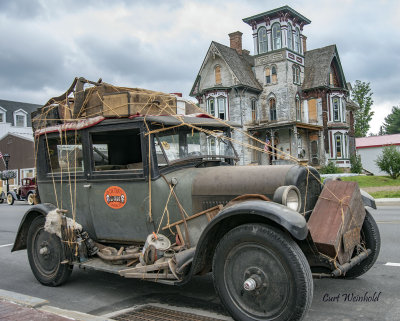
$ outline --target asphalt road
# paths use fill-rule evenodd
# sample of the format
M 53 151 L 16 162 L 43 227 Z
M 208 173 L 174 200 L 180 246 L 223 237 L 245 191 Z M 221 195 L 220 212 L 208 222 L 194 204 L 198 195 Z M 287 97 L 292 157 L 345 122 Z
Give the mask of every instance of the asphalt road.
M 13 253 L 10 252 L 21 218 L 29 206 L 21 202 L 17 202 L 12 206 L 0 203 L 0 289 L 8 290 L 49 300 L 51 305 L 65 309 L 70 309 L 96 315 L 100 315 L 146 303 L 159 303 L 185 307 L 201 309 L 227 315 L 214 291 L 211 276 L 197 277 L 188 284 L 181 287 L 175 287 L 132 279 L 124 279 L 116 275 L 99 272 L 75 269 L 68 283 L 60 287 L 55 288 L 43 286 L 36 281 L 30 269 L 25 250 Z M 370 271 L 360 278 L 352 280 L 328 279 L 314 280 L 314 296 L 312 306 L 305 320 L 400 320 L 400 255 L 398 250 L 400 219 L 400 207 L 385 206 L 372 213 L 379 225 L 382 241 L 382 247 L 380 255 L 376 264 Z M 363 297 L 366 292 L 368 296 L 379 296 L 377 302 L 353 302 L 344 299 L 359 296 Z M 387 265 L 387 263 L 399 263 L 398 265 Z M 330 302 L 324 302 L 330 297 Z

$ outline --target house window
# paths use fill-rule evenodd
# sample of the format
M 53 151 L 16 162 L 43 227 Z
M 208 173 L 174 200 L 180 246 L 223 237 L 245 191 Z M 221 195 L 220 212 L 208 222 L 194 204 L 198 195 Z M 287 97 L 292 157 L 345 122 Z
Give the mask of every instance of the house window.
M 256 121 L 257 120 L 257 116 L 256 101 L 257 100 L 253 99 L 251 101 L 251 115 L 252 121 Z
M 25 127 L 26 121 L 25 122 L 26 116 L 24 115 L 16 115 L 16 126 L 19 127 Z
M 217 98 L 218 108 L 218 116 L 219 118 L 224 120 L 227 119 L 226 104 L 226 98 L 224 97 L 219 97 Z
M 292 27 L 290 23 L 288 23 L 287 40 L 288 45 L 287 45 L 290 50 L 293 50 L 293 31 Z
M 268 66 L 265 70 L 265 74 L 266 84 L 270 84 L 271 82 L 271 70 Z
M 295 99 L 296 111 L 296 119 L 297 121 L 301 121 L 302 120 L 301 113 L 301 104 L 300 99 L 298 95 L 297 94 Z
M 335 97 L 332 99 L 333 111 L 333 120 L 338 122 L 339 121 L 341 120 L 340 113 L 340 99 L 339 97 Z
M 276 83 L 277 81 L 277 68 L 274 66 L 273 65 L 271 69 L 272 71 L 272 83 Z
M 0 123 L 4 123 L 5 121 L 5 113 L 0 111 Z
M 258 32 L 258 53 L 260 54 L 264 53 L 268 51 L 268 41 L 266 29 L 265 27 L 261 27 Z
M 272 36 L 273 42 L 272 40 L 273 50 L 281 49 L 281 28 L 279 23 L 274 23 L 272 27 Z
M 293 65 L 295 66 L 292 67 L 293 75 L 293 83 L 296 84 L 300 85 L 301 84 L 300 75 L 300 68 L 301 67 Z
M 336 158 L 342 158 L 343 154 L 343 138 L 342 134 L 338 133 L 339 134 L 335 134 L 335 154 Z
M 301 49 L 300 36 L 300 32 L 299 28 L 296 28 L 295 31 L 295 51 L 299 53 L 301 53 Z
M 222 83 L 221 76 L 221 69 L 219 65 L 218 64 L 215 68 L 215 82 L 216 84 L 220 84 Z
M 207 113 L 213 116 L 215 116 L 215 102 L 214 98 L 211 98 L 207 100 Z
M 275 98 L 270 98 L 269 102 L 270 112 L 270 120 L 273 121 L 277 120 L 276 107 L 276 102 Z

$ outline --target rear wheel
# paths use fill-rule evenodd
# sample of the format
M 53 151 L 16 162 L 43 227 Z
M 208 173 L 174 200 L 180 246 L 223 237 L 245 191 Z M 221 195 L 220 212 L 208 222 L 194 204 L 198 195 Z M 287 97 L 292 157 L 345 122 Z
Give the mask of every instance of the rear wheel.
M 29 262 L 33 273 L 37 280 L 41 283 L 48 286 L 57 286 L 67 281 L 72 271 L 72 266 L 60 263 L 65 259 L 64 248 L 60 239 L 54 234 L 50 234 L 44 230 L 45 218 L 46 217 L 40 216 L 34 219 L 31 224 L 28 232 L 27 249 Z
M 7 204 L 9 205 L 13 205 L 14 203 L 14 198 L 12 194 L 8 194 L 7 197 Z
M 302 320 L 311 304 L 313 292 L 313 283 L 310 268 L 304 255 L 296 243 L 288 236 L 279 230 L 265 225 L 257 224 L 246 224 L 235 228 L 227 233 L 219 243 L 216 249 L 213 261 L 213 276 L 215 288 L 223 303 L 235 320 Z
M 345 274 L 344 278 L 355 278 L 362 275 L 368 271 L 372 267 L 376 261 L 380 251 L 381 243 L 380 235 L 378 227 L 374 219 L 370 213 L 367 210 L 365 218 L 360 234 L 361 238 L 361 245 L 367 249 L 371 249 L 371 254 L 364 260 L 352 268 Z M 353 256 L 358 255 L 357 250 L 354 250 Z

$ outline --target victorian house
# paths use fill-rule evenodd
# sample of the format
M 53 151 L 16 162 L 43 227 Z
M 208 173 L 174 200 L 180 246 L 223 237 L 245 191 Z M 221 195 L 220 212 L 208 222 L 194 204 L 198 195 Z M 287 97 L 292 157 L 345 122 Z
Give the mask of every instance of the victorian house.
M 287 163 L 290 155 L 314 166 L 324 165 L 330 160 L 342 167 L 350 167 L 350 154 L 355 153 L 353 111 L 358 106 L 349 99 L 349 88 L 346 82 L 336 46 L 332 45 L 307 51 L 306 38 L 302 31 L 311 21 L 288 6 L 286 6 L 243 19 L 252 29 L 254 44 L 254 56 L 242 48 L 242 33 L 238 31 L 229 34 L 230 47 L 212 41 L 192 88 L 190 95 L 197 98 L 200 107 L 216 117 L 234 122 L 241 128 L 265 143 L 249 141 L 246 135 L 236 133 L 234 138 L 246 144 L 252 144 L 261 148 L 267 147 L 273 153 L 272 146 L 284 153 L 268 155 L 237 145 L 242 163 L 275 164 Z

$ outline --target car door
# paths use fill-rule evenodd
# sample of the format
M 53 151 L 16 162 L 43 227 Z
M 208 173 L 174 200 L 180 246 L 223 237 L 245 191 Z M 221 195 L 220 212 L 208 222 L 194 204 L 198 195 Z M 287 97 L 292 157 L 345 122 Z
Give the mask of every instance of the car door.
M 96 235 L 98 240 L 110 242 L 130 242 L 134 241 L 143 242 L 151 231 L 148 227 L 148 197 L 147 181 L 144 170 L 146 148 L 142 145 L 143 133 L 139 122 L 130 124 L 104 125 L 89 130 L 90 158 L 91 162 L 88 182 L 85 187 L 88 191 L 91 216 Z

